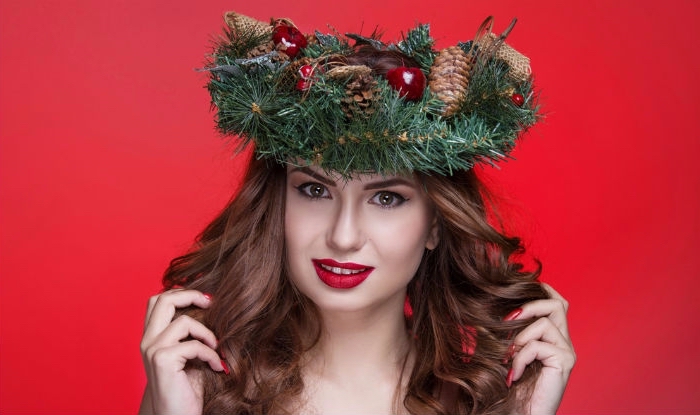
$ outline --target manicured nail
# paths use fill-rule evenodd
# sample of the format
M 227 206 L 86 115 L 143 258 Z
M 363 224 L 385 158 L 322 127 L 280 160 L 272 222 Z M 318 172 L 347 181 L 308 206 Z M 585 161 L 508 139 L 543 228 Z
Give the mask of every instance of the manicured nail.
M 221 364 L 223 368 L 224 373 L 227 375 L 231 374 L 230 373 L 230 370 L 225 360 L 221 359 Z
M 504 359 L 503 360 L 503 364 L 505 364 L 513 358 L 515 351 L 516 346 L 515 343 L 512 343 L 509 347 L 508 351 Z
M 516 308 L 503 318 L 503 321 L 510 321 L 516 319 L 523 311 L 523 309 L 521 308 Z
M 207 293 L 203 293 L 203 296 L 209 301 L 211 301 L 213 297 L 211 294 Z
M 404 303 L 404 317 L 407 319 L 411 319 L 413 316 L 413 311 L 408 295 L 406 295 Z
M 508 388 L 510 388 L 512 384 L 513 380 L 513 368 L 511 367 L 508 372 L 506 378 L 506 384 Z

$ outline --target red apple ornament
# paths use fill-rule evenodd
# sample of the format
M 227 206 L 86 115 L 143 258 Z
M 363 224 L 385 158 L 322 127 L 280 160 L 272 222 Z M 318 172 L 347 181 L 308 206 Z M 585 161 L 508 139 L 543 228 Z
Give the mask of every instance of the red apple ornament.
M 413 101 L 419 100 L 423 95 L 426 84 L 426 78 L 420 68 L 414 67 L 405 67 L 397 67 L 388 71 L 386 77 L 390 86 L 399 92 L 406 100 Z
M 274 28 L 273 35 L 273 41 L 276 46 L 281 45 L 285 46 L 280 48 L 286 55 L 293 59 L 299 54 L 300 50 L 307 46 L 307 38 L 295 27 L 283 24 L 280 24 Z

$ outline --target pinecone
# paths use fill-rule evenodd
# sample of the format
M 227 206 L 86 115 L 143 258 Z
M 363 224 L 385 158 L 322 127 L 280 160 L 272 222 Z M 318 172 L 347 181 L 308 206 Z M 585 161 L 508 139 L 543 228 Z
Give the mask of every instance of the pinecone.
M 331 79 L 350 79 L 345 86 L 345 97 L 340 100 L 340 104 L 346 116 L 350 119 L 357 117 L 367 117 L 373 114 L 375 109 L 371 106 L 374 100 L 379 98 L 380 94 L 376 79 L 372 75 L 372 71 L 369 67 L 362 65 L 348 65 L 336 67 L 328 71 L 327 76 Z
M 248 51 L 246 55 L 246 58 L 250 59 L 264 55 L 265 55 L 275 50 L 274 42 L 271 40 L 267 42 L 262 44 L 261 44 L 254 48 Z
M 452 46 L 445 49 L 441 50 L 435 59 L 430 71 L 428 79 L 431 92 L 436 95 L 438 99 L 445 103 L 443 111 L 443 116 L 450 116 L 456 113 L 466 98 L 470 74 L 473 64 L 473 57 L 465 52 L 459 46 Z
M 275 46 L 273 42 L 273 49 L 277 51 L 277 55 L 273 58 L 273 61 L 282 63 L 283 62 L 291 61 L 293 59 L 289 56 L 285 52 L 286 47 L 282 44 L 276 45 Z

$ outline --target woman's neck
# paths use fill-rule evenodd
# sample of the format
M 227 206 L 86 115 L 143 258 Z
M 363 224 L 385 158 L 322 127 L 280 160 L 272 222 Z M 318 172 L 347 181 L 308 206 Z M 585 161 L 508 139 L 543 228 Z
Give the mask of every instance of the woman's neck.
M 395 412 L 394 404 L 401 401 L 403 386 L 410 372 L 411 365 L 409 336 L 405 326 L 405 320 L 403 314 L 403 302 L 397 306 L 388 307 L 381 310 L 348 313 L 328 312 L 321 311 L 324 329 L 319 342 L 306 356 L 307 361 L 304 365 L 304 373 L 308 403 L 311 407 L 309 412 L 328 413 L 385 413 Z
M 401 308 L 399 312 L 383 313 L 378 315 L 374 313 L 322 313 L 324 330 L 314 356 L 316 361 L 322 363 L 324 372 L 328 374 L 339 373 L 346 377 L 354 373 L 361 375 L 363 371 L 371 371 L 384 370 L 393 372 L 402 366 L 409 349 L 409 339 Z

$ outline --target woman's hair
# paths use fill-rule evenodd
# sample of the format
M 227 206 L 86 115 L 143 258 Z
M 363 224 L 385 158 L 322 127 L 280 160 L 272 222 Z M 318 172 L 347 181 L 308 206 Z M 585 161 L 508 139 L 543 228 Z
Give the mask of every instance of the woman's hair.
M 409 381 L 404 403 L 411 413 L 510 413 L 523 409 L 516 406 L 528 398 L 540 365 L 536 362 L 530 365 L 516 387 L 508 389 L 505 382 L 508 361 L 504 360 L 514 335 L 530 321 L 504 322 L 503 317 L 524 303 L 548 297 L 545 291 L 536 280 L 540 272 L 539 261 L 533 271 L 526 271 L 517 257 L 525 253 L 520 238 L 506 236 L 489 222 L 488 218 L 496 216 L 495 207 L 490 204 L 490 195 L 473 170 L 458 171 L 452 177 L 419 175 L 427 193 L 435 208 L 439 229 L 439 242 L 434 250 L 426 252 L 418 272 L 407 288 L 413 315 L 409 322 L 412 329 L 416 359 Z
M 487 194 L 474 171 L 457 171 L 450 177 L 417 174 L 435 209 L 438 222 L 440 241 L 434 250 L 425 252 L 417 274 L 408 286 L 408 297 L 414 313 L 406 321 L 412 335 L 415 360 L 409 373 L 403 404 L 412 413 L 503 413 L 518 410 L 517 405 L 527 397 L 540 367 L 537 363 L 531 364 L 516 385 L 509 389 L 505 382 L 508 363 L 504 363 L 512 337 L 529 321 L 503 322 L 503 317 L 514 309 L 532 300 L 546 298 L 546 293 L 536 281 L 540 266 L 529 272 L 514 258 L 524 251 L 519 239 L 505 235 L 488 222 L 492 214 Z M 238 194 L 198 237 L 190 252 L 173 260 L 163 278 L 165 288 L 188 287 L 212 294 L 214 301 L 207 310 L 192 308 L 183 311 L 201 321 L 216 334 L 222 355 L 226 358 L 231 370 L 229 375 L 202 369 L 205 413 L 275 413 L 294 412 L 301 399 L 304 386 L 301 374 L 302 356 L 318 342 L 321 333 L 320 316 L 314 304 L 294 287 L 287 275 L 284 230 L 286 167 L 273 162 L 253 158 Z M 368 54 L 361 61 L 376 60 L 386 67 L 386 60 L 362 47 L 357 55 Z M 388 66 L 405 66 L 409 59 L 392 52 Z M 189 365 L 203 368 L 203 363 L 195 361 Z

